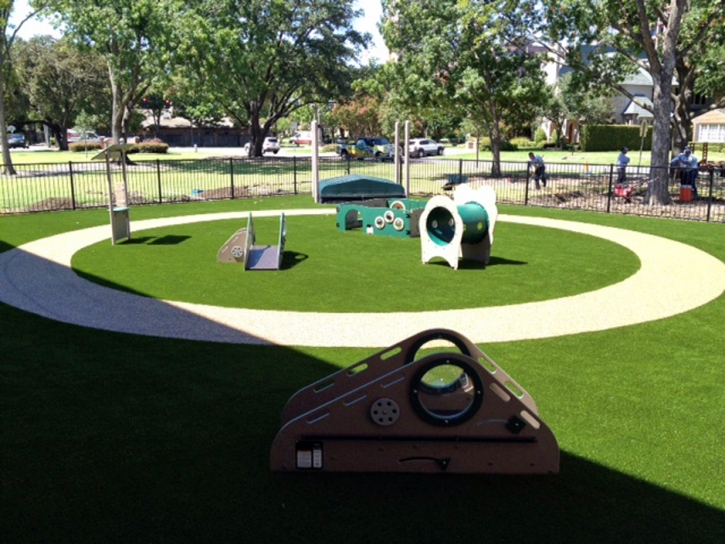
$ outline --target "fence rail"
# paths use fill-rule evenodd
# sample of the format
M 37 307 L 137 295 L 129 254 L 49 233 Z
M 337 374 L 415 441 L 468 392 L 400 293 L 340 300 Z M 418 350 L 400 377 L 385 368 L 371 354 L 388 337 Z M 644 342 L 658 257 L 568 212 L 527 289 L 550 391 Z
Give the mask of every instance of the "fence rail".
M 672 201 L 671 205 L 648 205 L 643 202 L 649 180 L 656 174 L 648 167 L 628 167 L 626 189 L 617 186 L 615 166 L 572 163 L 547 163 L 547 186 L 538 191 L 525 163 L 502 162 L 499 173 L 493 174 L 493 162 L 440 158 L 425 159 L 411 159 L 409 164 L 400 165 L 400 179 L 404 180 L 404 169 L 410 170 L 409 192 L 411 197 L 425 197 L 448 192 L 452 183 L 464 181 L 474 186 L 489 185 L 495 189 L 500 203 L 695 220 L 725 222 L 725 169 L 700 172 L 697 184 L 700 197 L 687 203 L 680 198 L 680 184 L 675 172 L 668 171 L 671 180 L 668 187 Z M 232 199 L 294 194 L 312 194 L 311 159 L 295 157 L 231 158 L 139 161 L 127 167 L 129 204 L 135 205 Z M 17 175 L 0 175 L 0 214 L 11 214 L 104 207 L 109 203 L 107 170 L 104 162 L 71 162 L 60 164 L 15 165 Z M 364 174 L 391 180 L 395 179 L 394 163 L 388 162 L 345 160 L 335 157 L 321 157 L 319 163 L 321 180 L 353 173 Z M 122 182 L 122 168 L 112 164 L 112 185 Z

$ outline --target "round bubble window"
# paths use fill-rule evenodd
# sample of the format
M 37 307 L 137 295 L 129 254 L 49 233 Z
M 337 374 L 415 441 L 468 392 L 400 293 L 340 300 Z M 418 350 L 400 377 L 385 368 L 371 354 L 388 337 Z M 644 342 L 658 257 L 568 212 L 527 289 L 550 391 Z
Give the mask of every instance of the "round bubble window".
M 424 363 L 411 382 L 411 398 L 412 404 L 419 416 L 429 423 L 440 426 L 453 426 L 464 422 L 473 417 L 480 407 L 483 399 L 483 389 L 481 381 L 477 374 L 468 363 L 458 358 L 448 355 L 444 357 L 434 357 L 431 361 Z

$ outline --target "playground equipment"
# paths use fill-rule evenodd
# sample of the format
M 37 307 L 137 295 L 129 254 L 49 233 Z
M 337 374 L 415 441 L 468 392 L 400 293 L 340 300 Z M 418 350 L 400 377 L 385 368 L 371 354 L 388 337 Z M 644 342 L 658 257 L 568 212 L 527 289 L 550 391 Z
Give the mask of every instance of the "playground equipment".
M 354 203 L 341 204 L 337 208 L 337 226 L 340 230 L 345 231 L 361 227 L 367 234 L 406 238 L 419 237 L 419 219 L 424 210 L 425 202 L 407 199 L 390 200 L 386 199 L 372 199 Z
M 319 198 L 322 203 L 381 198 L 405 198 L 406 194 L 403 187 L 387 180 L 371 176 L 353 174 L 329 179 L 319 183 Z
M 441 257 L 453 268 L 457 270 L 460 258 L 473 260 L 488 264 L 494 238 L 493 233 L 498 214 L 495 191 L 491 187 L 485 186 L 475 190 L 464 184 L 457 187 L 452 198 L 444 195 L 436 196 L 429 200 L 420 218 L 420 231 L 422 260 L 425 264 L 435 257 Z
M 559 469 L 559 448 L 553 433 L 541 419 L 535 402 L 529 394 L 470 340 L 452 330 L 432 329 L 417 334 L 302 389 L 290 398 L 283 411 L 282 426 L 271 446 L 271 469 L 275 471 L 476 473 L 520 474 L 527 473 L 557 473 Z M 459 351 L 436 353 L 416 359 L 420 349 L 440 340 L 453 344 Z
M 218 252 L 217 261 L 221 263 L 244 263 L 244 270 L 280 270 L 287 230 L 285 214 L 280 214 L 280 225 L 278 245 L 255 245 L 256 237 L 252 214 L 248 214 L 247 227 L 237 230 L 225 243 Z
M 128 203 L 128 188 L 126 164 L 126 151 L 131 148 L 133 144 L 115 144 L 110 146 L 91 158 L 91 160 L 105 159 L 108 185 L 109 203 L 109 211 L 112 235 L 112 244 L 115 245 L 118 241 L 131 238 L 130 219 Z M 122 180 L 114 186 L 111 165 L 111 159 L 119 162 L 121 166 Z

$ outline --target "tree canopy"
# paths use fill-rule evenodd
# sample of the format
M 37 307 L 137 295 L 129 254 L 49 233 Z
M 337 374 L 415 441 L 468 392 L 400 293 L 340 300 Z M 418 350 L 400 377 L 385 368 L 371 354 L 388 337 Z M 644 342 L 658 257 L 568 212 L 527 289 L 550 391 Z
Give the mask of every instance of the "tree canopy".
M 396 99 L 410 108 L 435 108 L 449 112 L 455 116 L 466 115 L 490 136 L 494 159 L 492 172 L 498 175 L 500 168 L 500 148 L 505 125 L 520 123 L 522 114 L 533 121 L 538 107 L 545 99 L 544 78 L 541 69 L 542 59 L 530 49 L 527 32 L 531 25 L 532 5 L 527 1 L 500 0 L 495 2 L 440 0 L 433 2 L 400 2 L 396 0 L 383 0 L 384 21 L 382 31 L 387 46 L 394 53 L 395 59 L 384 67 Z
M 355 30 L 351 23 L 360 14 L 353 9 L 353 0 L 251 0 L 244 2 L 230 2 L 223 0 L 204 0 L 195 4 L 185 15 L 185 23 L 179 27 L 178 67 L 183 70 L 184 77 L 206 91 L 240 127 L 248 126 L 253 140 L 249 153 L 260 156 L 263 140 L 276 122 L 302 106 L 333 101 L 346 93 L 352 79 L 351 63 L 359 49 L 367 44 L 370 37 Z

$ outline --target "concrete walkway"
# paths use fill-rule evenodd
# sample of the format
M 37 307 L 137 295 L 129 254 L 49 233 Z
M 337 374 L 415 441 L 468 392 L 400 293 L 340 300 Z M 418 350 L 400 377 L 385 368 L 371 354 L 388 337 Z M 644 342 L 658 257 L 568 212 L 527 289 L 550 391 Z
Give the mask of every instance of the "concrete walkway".
M 116 291 L 81 279 L 69 268 L 73 254 L 87 246 L 110 238 L 110 226 L 102 226 L 70 232 L 35 241 L 0 255 L 0 302 L 49 318 L 92 328 L 162 337 L 233 343 L 271 343 L 284 345 L 385 347 L 425 329 L 440 327 L 455 330 L 477 343 L 486 343 L 552 337 L 626 326 L 669 317 L 701 306 L 720 296 L 725 290 L 725 264 L 707 253 L 685 244 L 646 234 L 598 225 L 542 218 L 500 215 L 499 221 L 562 229 L 603 238 L 626 247 L 638 255 L 642 266 L 637 273 L 621 282 L 595 291 L 547 301 L 495 307 L 415 313 L 323 313 L 285 312 L 217 307 L 176 301 L 163 301 Z M 134 236 L 145 229 L 195 222 L 245 218 L 248 211 L 167 218 L 131 222 Z M 286 216 L 335 214 L 333 209 L 285 210 Z M 278 216 L 281 211 L 257 211 L 254 216 Z M 681 278 L 687 278 L 687 285 L 698 288 L 686 288 Z

